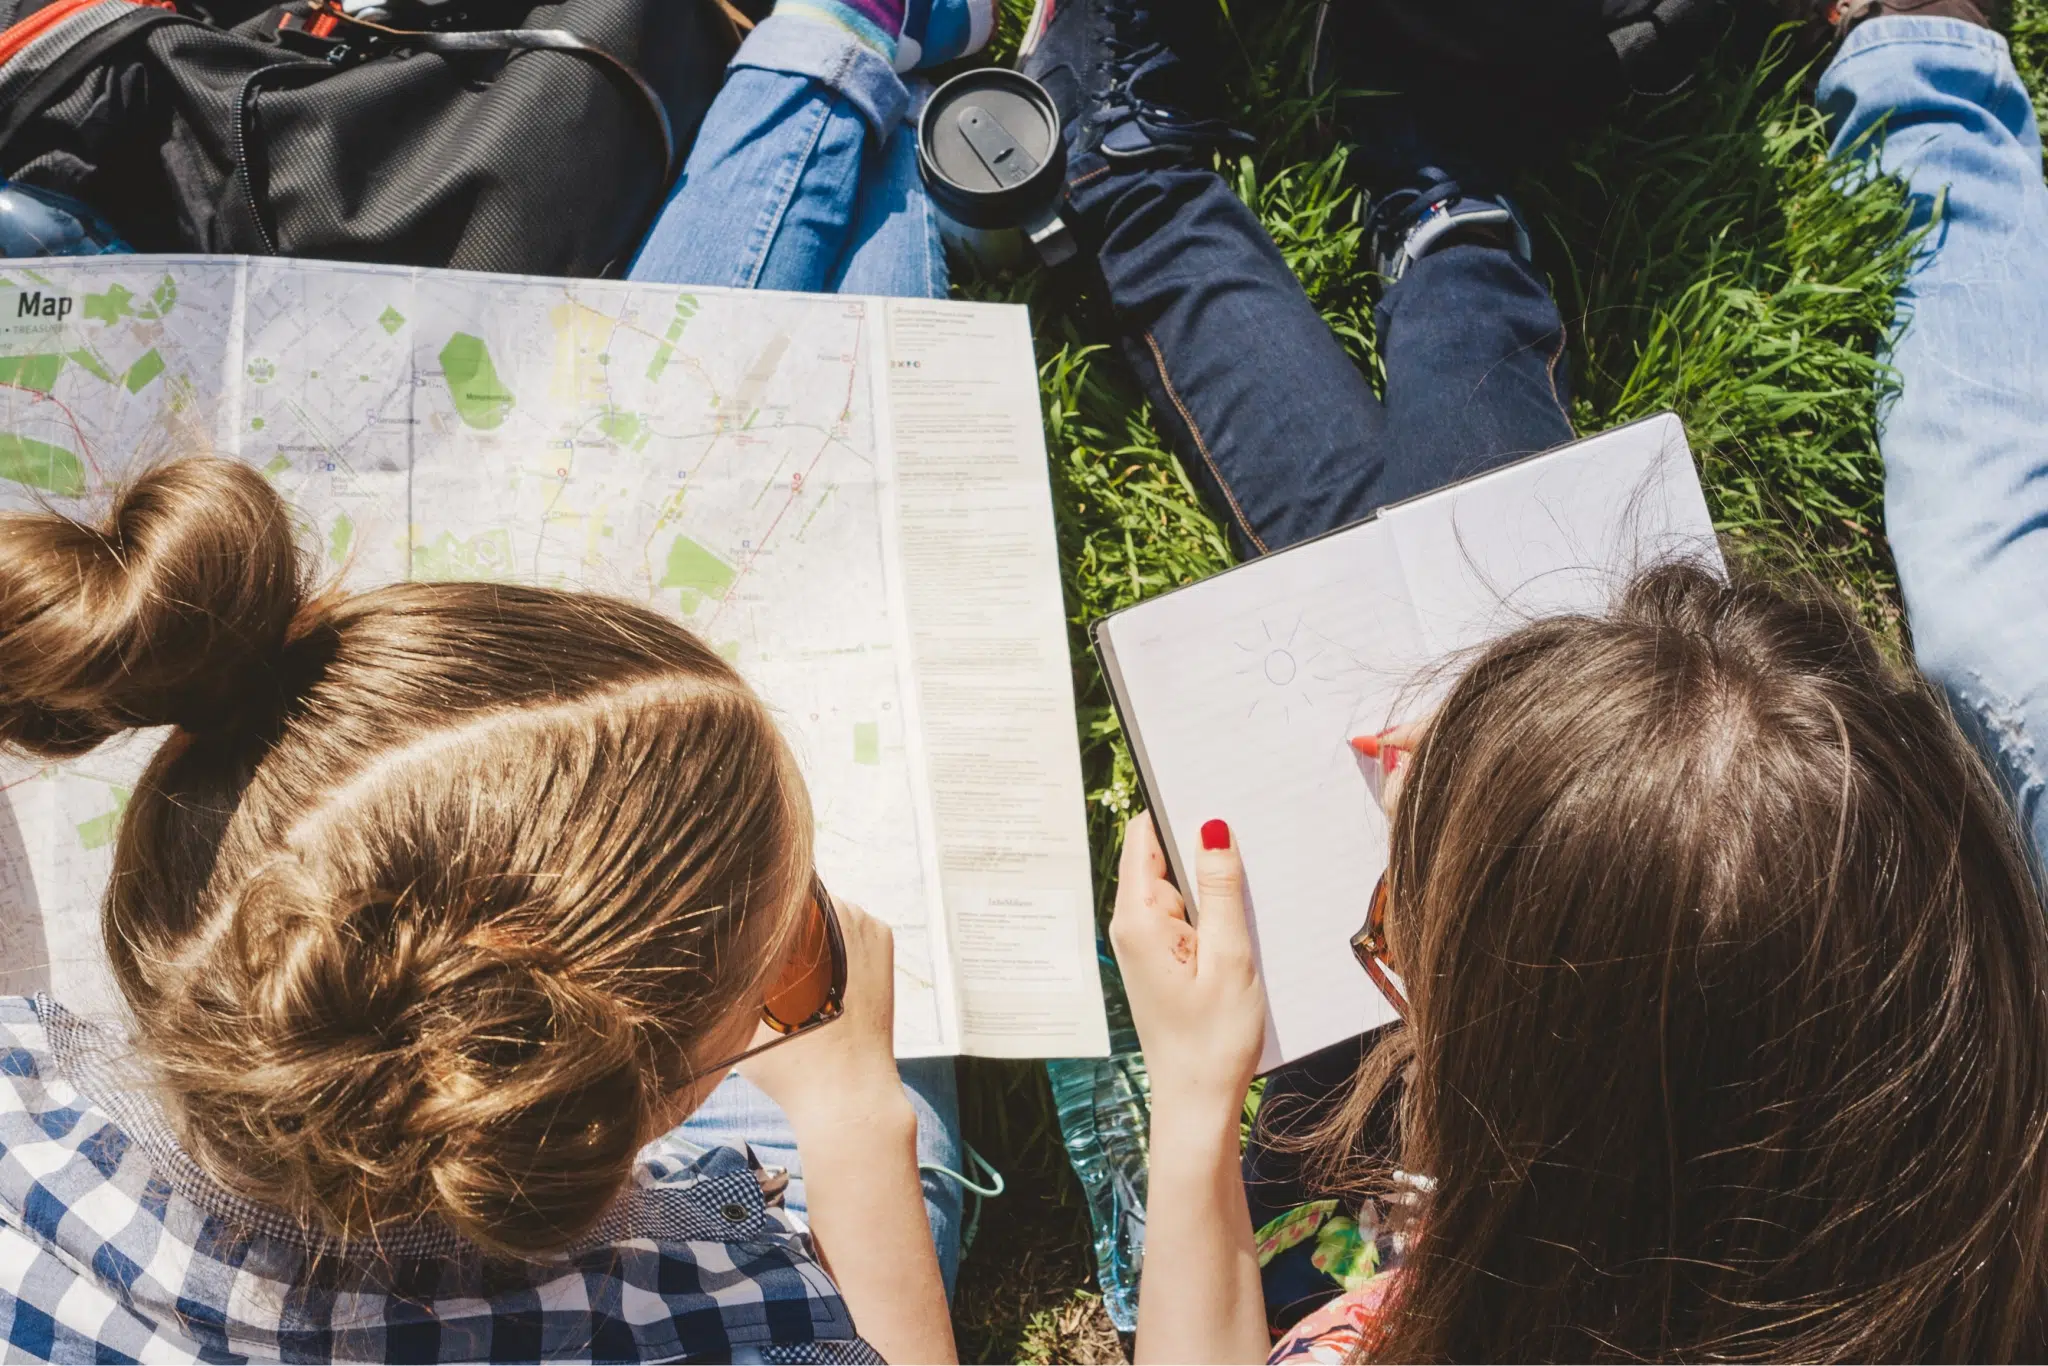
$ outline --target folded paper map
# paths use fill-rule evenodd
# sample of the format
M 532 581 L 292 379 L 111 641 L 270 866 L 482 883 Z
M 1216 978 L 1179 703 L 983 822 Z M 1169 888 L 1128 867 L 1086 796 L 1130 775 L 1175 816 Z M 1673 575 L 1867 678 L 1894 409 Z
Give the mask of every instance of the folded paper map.
M 1068 653 L 1033 355 L 1021 307 L 680 288 L 232 258 L 113 257 L 0 264 L 0 506 L 97 514 L 109 488 L 151 463 L 204 452 L 245 460 L 268 475 L 302 519 L 302 539 L 350 587 L 400 580 L 511 580 L 613 593 L 672 613 L 730 658 L 775 708 L 811 786 L 826 884 L 896 927 L 899 1053 L 1010 1056 L 1087 1055 L 1106 1051 Z M 161 733 L 137 733 L 65 765 L 0 758 L 0 993 L 48 990 L 74 1008 L 119 1013 L 99 942 L 98 910 L 124 805 Z

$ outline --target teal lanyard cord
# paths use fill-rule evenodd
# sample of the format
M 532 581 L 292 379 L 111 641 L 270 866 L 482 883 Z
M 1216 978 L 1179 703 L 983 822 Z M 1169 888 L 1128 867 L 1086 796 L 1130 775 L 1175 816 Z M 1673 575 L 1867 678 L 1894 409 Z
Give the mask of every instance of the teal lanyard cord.
M 922 1162 L 919 1169 L 950 1180 L 959 1186 L 965 1195 L 973 1197 L 962 1229 L 962 1251 L 970 1248 L 976 1236 L 984 1200 L 1001 1197 L 1006 1191 L 1005 1177 L 970 1144 L 964 1145 L 969 1167 L 979 1169 L 992 1184 L 986 1186 L 978 1184 L 969 1177 L 940 1164 Z

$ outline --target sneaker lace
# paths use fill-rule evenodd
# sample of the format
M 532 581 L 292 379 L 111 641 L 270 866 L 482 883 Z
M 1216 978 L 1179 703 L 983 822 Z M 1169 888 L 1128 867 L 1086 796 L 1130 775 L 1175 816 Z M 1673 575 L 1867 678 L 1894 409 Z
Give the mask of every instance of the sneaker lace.
M 1206 137 L 1229 143 L 1250 142 L 1249 137 L 1231 127 L 1225 120 L 1193 114 L 1188 107 L 1188 92 L 1183 87 L 1185 61 L 1160 35 L 1159 16 L 1145 0 L 1105 0 L 1105 7 L 1122 22 L 1112 23 L 1108 38 L 1111 85 L 1103 112 L 1109 120 L 1130 115 L 1151 127 L 1174 129 L 1184 136 Z

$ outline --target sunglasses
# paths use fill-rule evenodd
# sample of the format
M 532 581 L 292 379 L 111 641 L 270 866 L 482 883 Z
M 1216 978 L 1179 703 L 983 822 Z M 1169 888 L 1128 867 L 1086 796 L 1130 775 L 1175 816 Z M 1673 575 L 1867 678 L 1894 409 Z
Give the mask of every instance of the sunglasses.
M 1354 956 L 1404 1023 L 1410 1015 L 1408 999 L 1396 980 L 1396 971 L 1390 959 L 1386 928 L 1386 920 L 1389 901 L 1387 874 L 1383 872 L 1375 886 L 1365 925 L 1350 941 Z
M 841 1018 L 850 969 L 843 931 L 831 896 L 815 875 L 805 917 L 781 974 L 764 997 L 759 1018 L 776 1036 L 703 1071 L 701 1075 L 719 1075 L 744 1061 Z

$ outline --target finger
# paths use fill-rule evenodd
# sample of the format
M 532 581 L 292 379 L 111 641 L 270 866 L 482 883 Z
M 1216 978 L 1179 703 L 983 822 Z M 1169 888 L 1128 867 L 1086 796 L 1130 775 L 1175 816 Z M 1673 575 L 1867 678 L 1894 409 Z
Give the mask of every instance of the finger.
M 1146 884 L 1143 891 L 1144 908 L 1155 918 L 1163 922 L 1187 923 L 1188 918 L 1185 900 L 1180 891 L 1169 882 L 1161 880 Z
M 1427 732 L 1429 721 L 1426 717 L 1423 721 L 1403 724 L 1375 733 L 1355 736 L 1350 741 L 1351 748 L 1368 761 L 1380 762 L 1391 770 L 1397 756 L 1405 752 L 1412 752 Z
M 1250 935 L 1244 890 L 1244 872 L 1240 852 L 1229 826 L 1219 819 L 1205 823 L 1202 832 L 1203 848 L 1197 859 L 1197 903 L 1200 913 L 1199 929 L 1201 957 L 1205 961 L 1227 962 L 1250 958 Z
M 1173 944 L 1178 937 L 1190 933 L 1190 927 L 1178 896 L 1167 889 L 1172 898 L 1172 910 L 1149 904 L 1140 896 L 1120 897 L 1109 927 L 1111 945 L 1120 964 L 1155 955 Z
M 1174 946 L 1182 936 L 1192 937 L 1192 931 L 1184 916 L 1170 916 L 1149 908 L 1122 902 L 1112 918 L 1109 930 L 1109 938 L 1118 966 L 1127 973 L 1164 962 L 1167 956 L 1177 956 L 1186 962 L 1189 954 L 1174 955 Z
M 1390 821 L 1395 817 L 1409 771 L 1410 766 L 1405 760 L 1388 768 L 1381 786 L 1381 803 L 1383 811 Z
M 1192 961 L 1194 955 L 1178 947 L 1184 939 L 1192 945 L 1194 932 L 1185 920 L 1147 917 L 1143 919 L 1127 918 L 1112 921 L 1109 936 L 1114 958 L 1127 983 L 1137 978 L 1154 974 L 1171 959 L 1186 963 Z
M 1151 814 L 1147 811 L 1137 814 L 1127 825 L 1119 872 L 1120 880 L 1141 885 L 1165 879 L 1169 868 Z
M 1188 933 L 1189 928 L 1184 900 L 1178 890 L 1160 876 L 1139 842 L 1147 839 L 1156 853 L 1157 842 L 1148 819 L 1134 820 L 1129 831 L 1109 934 L 1119 965 L 1143 961 L 1170 950 L 1177 937 Z M 1163 867 L 1163 855 L 1158 856 L 1157 865 Z
M 1120 864 L 1116 915 L 1156 920 L 1185 918 L 1185 907 L 1180 895 L 1167 879 L 1168 865 L 1150 814 L 1141 813 L 1128 824 Z
M 1383 745 L 1413 752 L 1426 735 L 1434 716 L 1392 727 L 1379 737 Z
M 1426 738 L 1434 719 L 1434 714 L 1396 727 L 1381 735 L 1380 761 L 1382 768 L 1380 795 L 1382 809 L 1391 820 L 1395 813 L 1407 778 L 1411 770 L 1414 753 Z

